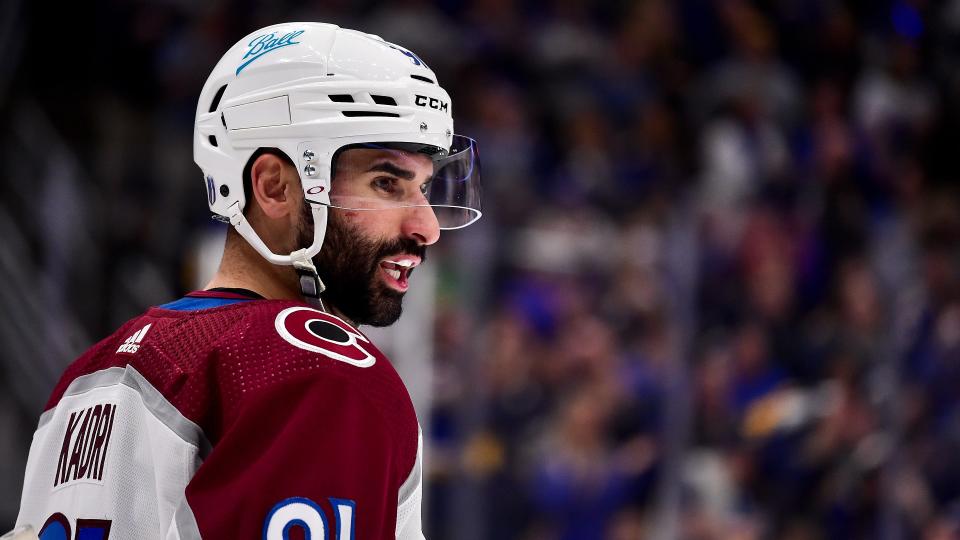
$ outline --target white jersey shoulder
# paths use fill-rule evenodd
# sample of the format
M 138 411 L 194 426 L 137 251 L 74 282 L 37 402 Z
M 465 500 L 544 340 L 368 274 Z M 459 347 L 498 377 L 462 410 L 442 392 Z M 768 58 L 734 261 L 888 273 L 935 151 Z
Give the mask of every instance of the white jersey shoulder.
M 200 537 L 185 501 L 184 490 L 210 448 L 199 427 L 184 416 L 133 367 L 110 368 L 77 378 L 70 385 L 57 406 L 42 415 L 31 445 L 17 526 L 31 525 L 44 538 L 107 538 L 163 538 Z M 147 325 L 127 339 L 124 345 L 136 345 L 151 326 Z

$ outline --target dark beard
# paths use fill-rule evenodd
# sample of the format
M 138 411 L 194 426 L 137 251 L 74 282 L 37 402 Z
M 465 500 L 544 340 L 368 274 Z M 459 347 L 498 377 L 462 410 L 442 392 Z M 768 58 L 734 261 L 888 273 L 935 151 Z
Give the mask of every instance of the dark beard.
M 326 288 L 321 297 L 326 306 L 334 308 L 354 323 L 360 325 L 365 324 L 377 327 L 389 326 L 398 320 L 402 312 L 402 293 L 387 287 L 378 276 L 379 263 L 384 257 L 402 254 L 411 254 L 425 260 L 427 249 L 408 237 L 384 241 L 371 240 L 341 218 L 338 211 L 329 208 L 328 226 L 321 251 L 312 259 Z M 305 204 L 299 232 L 299 245 L 305 247 L 313 242 L 313 222 L 309 207 Z

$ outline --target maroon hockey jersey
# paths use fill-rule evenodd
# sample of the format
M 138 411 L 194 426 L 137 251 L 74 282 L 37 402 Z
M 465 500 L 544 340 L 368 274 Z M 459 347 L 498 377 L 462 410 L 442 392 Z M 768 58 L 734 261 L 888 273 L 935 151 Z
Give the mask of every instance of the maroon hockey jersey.
M 175 302 L 148 310 L 90 349 L 66 370 L 42 415 L 31 446 L 18 524 L 32 524 L 43 540 L 83 538 L 254 538 L 421 539 L 420 518 L 422 438 L 409 395 L 393 366 L 362 333 L 339 318 L 294 301 L 262 300 L 231 292 L 200 291 Z

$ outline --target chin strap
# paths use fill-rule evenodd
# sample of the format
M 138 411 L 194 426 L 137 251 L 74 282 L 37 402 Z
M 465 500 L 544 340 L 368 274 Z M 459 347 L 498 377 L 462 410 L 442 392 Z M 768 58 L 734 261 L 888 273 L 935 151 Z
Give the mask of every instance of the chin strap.
M 312 261 L 312 256 L 319 252 L 322 245 L 326 227 L 326 207 L 319 204 L 311 204 L 311 212 L 314 224 L 314 235 L 313 242 L 310 247 L 297 250 L 286 256 L 275 254 L 266 245 L 243 215 L 239 202 L 235 202 L 230 208 L 229 222 L 236 230 L 256 251 L 270 262 L 279 265 L 292 265 L 298 275 L 301 293 L 306 302 L 319 309 L 326 311 L 320 298 L 326 287 L 321 280 Z
M 294 269 L 298 275 L 301 293 L 307 302 L 325 312 L 326 310 L 319 295 L 325 290 L 325 286 L 320 278 L 312 261 L 308 255 L 306 249 L 300 249 L 290 254 Z

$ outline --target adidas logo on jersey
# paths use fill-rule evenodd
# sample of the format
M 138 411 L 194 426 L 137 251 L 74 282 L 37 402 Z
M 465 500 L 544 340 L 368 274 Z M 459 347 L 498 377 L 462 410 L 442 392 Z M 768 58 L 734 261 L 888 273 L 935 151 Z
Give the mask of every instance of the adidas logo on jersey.
M 153 323 L 148 323 L 147 325 L 127 338 L 123 344 L 117 349 L 117 353 L 128 353 L 132 354 L 138 352 L 140 345 L 140 343 Z

